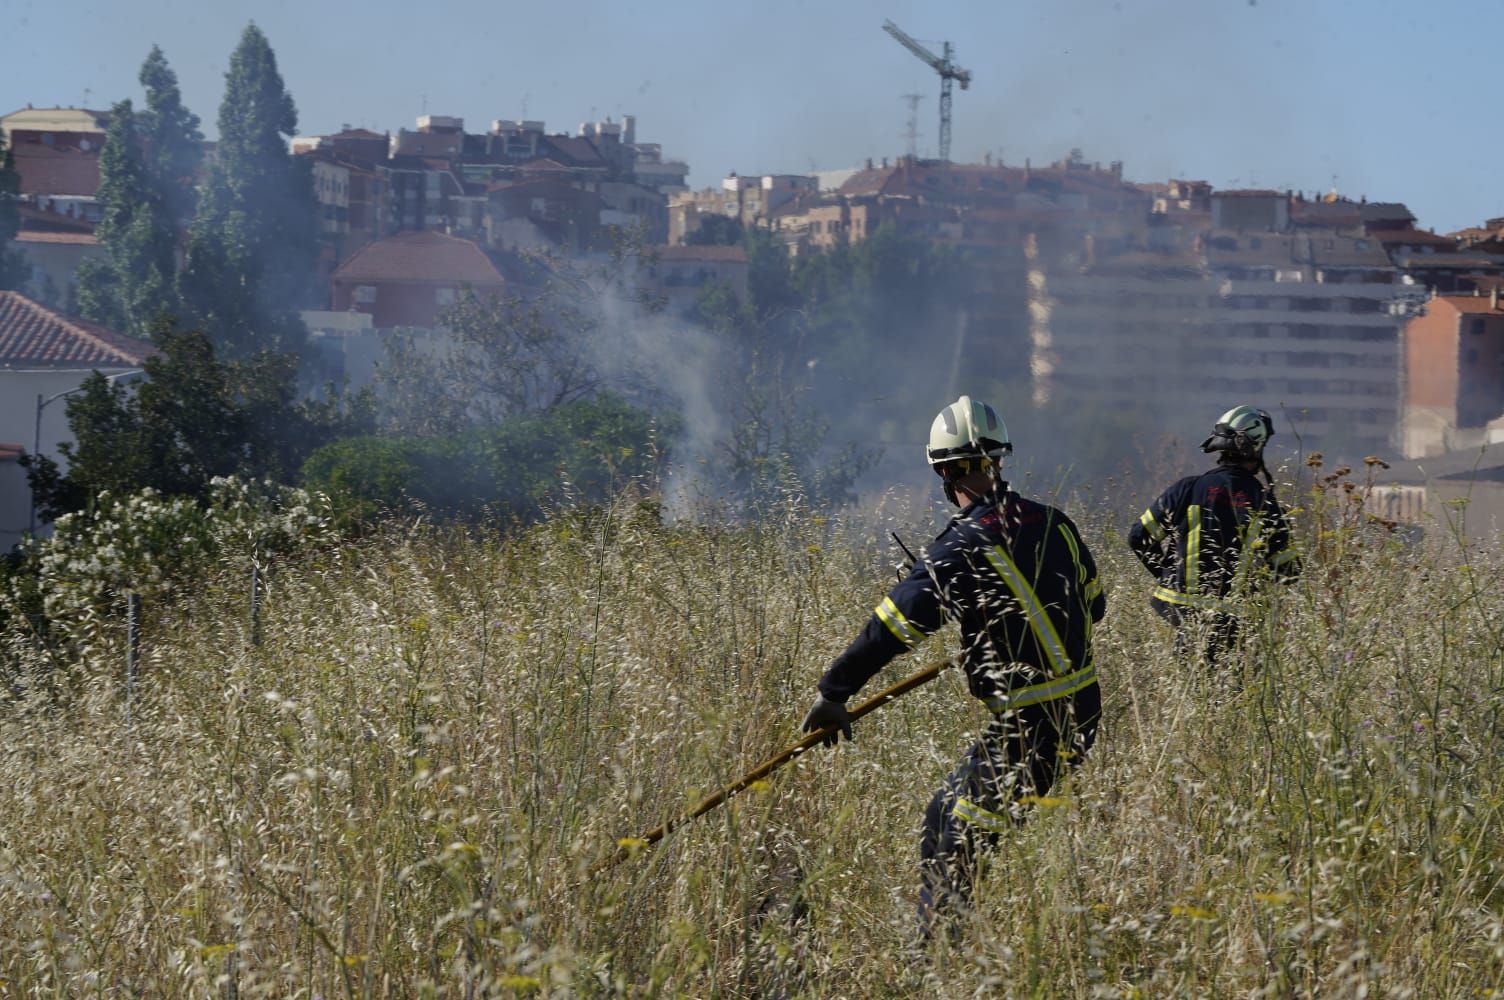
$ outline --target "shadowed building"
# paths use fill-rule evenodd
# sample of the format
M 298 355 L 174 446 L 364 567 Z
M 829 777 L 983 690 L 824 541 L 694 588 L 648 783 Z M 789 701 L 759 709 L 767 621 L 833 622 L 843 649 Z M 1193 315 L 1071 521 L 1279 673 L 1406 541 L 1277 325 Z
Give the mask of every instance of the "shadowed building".
M 335 270 L 332 280 L 333 309 L 337 311 L 349 310 L 370 314 L 374 328 L 414 327 L 433 328 L 442 309 L 454 302 L 461 288 L 468 286 L 483 298 L 503 293 L 506 282 L 483 251 L 471 241 L 430 231 L 403 232 L 371 243 L 359 250 Z

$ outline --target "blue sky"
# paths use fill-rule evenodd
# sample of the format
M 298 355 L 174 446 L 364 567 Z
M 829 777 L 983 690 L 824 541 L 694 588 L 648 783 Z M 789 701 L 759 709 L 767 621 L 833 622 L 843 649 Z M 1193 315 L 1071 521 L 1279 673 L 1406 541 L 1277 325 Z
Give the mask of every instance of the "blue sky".
M 1205 179 L 1219 185 L 1327 190 L 1407 203 L 1423 225 L 1445 232 L 1504 213 L 1497 130 L 1489 126 L 1492 41 L 1504 26 L 1500 0 L 1450 0 L 1445 4 L 1373 0 L 995 0 L 949 3 L 770 0 L 756 3 L 443 0 L 339 4 L 315 0 L 88 2 L 80 0 L 6 0 L 0 70 L 0 113 L 30 104 L 104 106 L 139 94 L 135 74 L 153 43 L 160 44 L 181 80 L 186 100 L 212 135 L 229 55 L 249 19 L 266 32 L 298 107 L 301 133 L 328 133 L 347 123 L 382 130 L 410 127 L 421 113 L 460 115 L 475 132 L 497 117 L 544 119 L 552 131 L 574 131 L 581 121 L 635 113 L 640 140 L 661 142 L 670 156 L 689 161 L 694 186 L 716 183 L 723 174 L 837 169 L 905 151 L 906 93 L 920 93 L 920 153 L 935 149 L 938 82 L 929 70 L 880 29 L 887 17 L 925 41 L 951 40 L 974 85 L 955 95 L 953 159 L 976 162 L 989 152 L 1009 163 L 1048 162 L 1079 146 L 1091 161 L 1123 160 L 1130 180 Z

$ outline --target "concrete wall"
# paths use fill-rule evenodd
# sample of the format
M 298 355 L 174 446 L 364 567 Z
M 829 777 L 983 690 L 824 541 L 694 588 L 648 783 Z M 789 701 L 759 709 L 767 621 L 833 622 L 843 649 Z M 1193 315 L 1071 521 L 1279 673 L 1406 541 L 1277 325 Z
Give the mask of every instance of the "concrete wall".
M 37 433 L 40 426 L 40 454 L 53 458 L 66 470 L 67 464 L 59 453 L 58 445 L 74 440 L 66 418 L 67 396 L 56 396 L 77 388 L 91 372 L 87 370 L 0 370 L 0 442 L 19 444 L 29 453 L 34 450 Z M 25 530 L 30 508 L 30 494 L 24 471 L 13 462 L 0 462 L 0 551 L 8 551 L 19 539 L 16 529 Z M 47 402 L 43 407 L 39 425 L 37 406 L 39 393 Z M 133 370 L 128 368 L 103 369 L 104 374 L 111 375 Z
M 26 532 L 30 510 L 30 496 L 24 471 L 15 460 L 0 460 L 0 554 L 8 552 L 20 541 Z

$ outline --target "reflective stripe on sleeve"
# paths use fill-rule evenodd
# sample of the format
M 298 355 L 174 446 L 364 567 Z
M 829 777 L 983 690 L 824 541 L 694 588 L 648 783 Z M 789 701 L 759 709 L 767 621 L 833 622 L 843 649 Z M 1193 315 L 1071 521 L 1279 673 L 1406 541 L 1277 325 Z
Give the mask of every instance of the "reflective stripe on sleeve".
M 1082 585 L 1086 584 L 1085 575 L 1086 571 L 1081 562 L 1079 547 L 1074 535 L 1065 524 L 1061 524 L 1058 529 L 1071 553 L 1072 559 L 1077 570 L 1078 584 Z
M 1184 572 L 1185 576 L 1184 585 L 1186 594 L 1196 595 L 1199 584 L 1199 562 L 1200 556 L 1202 511 L 1200 506 L 1194 504 L 1187 507 L 1187 534 Z
M 958 798 L 952 810 L 953 815 L 989 832 L 998 833 L 1007 833 L 1016 825 L 1010 816 L 986 809 L 965 798 Z
M 1099 578 L 1094 578 L 1087 583 L 1084 589 L 1084 595 L 1088 604 L 1103 595 L 1103 587 Z
M 1159 523 L 1150 509 L 1146 509 L 1139 519 L 1141 524 L 1155 542 L 1163 541 L 1166 535 L 1164 527 Z
M 893 635 L 907 647 L 912 647 L 925 637 L 924 633 L 906 618 L 890 598 L 886 598 L 873 610 L 876 615 Z

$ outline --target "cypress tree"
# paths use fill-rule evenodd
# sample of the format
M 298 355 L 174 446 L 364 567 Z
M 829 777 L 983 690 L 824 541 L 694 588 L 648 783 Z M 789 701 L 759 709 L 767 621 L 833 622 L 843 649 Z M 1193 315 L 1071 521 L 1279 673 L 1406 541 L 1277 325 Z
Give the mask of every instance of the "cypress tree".
M 181 288 L 187 309 L 229 357 L 244 356 L 264 349 L 297 350 L 307 334 L 295 310 L 309 303 L 317 255 L 316 205 L 309 165 L 291 155 L 287 141 L 297 128 L 297 111 L 277 69 L 275 55 L 261 30 L 251 23 L 232 56 L 218 118 L 219 139 L 199 213 L 191 232 Z
M 79 271 L 79 306 L 84 315 L 109 327 L 144 338 L 149 336 L 159 316 L 174 313 L 175 229 L 167 215 L 160 191 L 150 178 L 138 117 L 130 99 L 114 104 L 100 163 L 101 182 L 98 193 L 102 214 L 95 233 L 105 253 L 103 259 L 88 261 Z
M 199 118 L 183 105 L 177 78 L 159 47 L 154 45 L 142 66 L 138 78 L 145 91 L 146 107 L 139 115 L 140 131 L 148 156 L 148 175 L 175 233 L 181 232 L 192 218 L 195 202 L 195 185 L 202 158 L 202 135 Z
M 0 133 L 0 289 L 19 288 L 24 278 L 25 268 L 19 254 L 11 250 L 7 245 L 19 231 L 19 202 L 20 178 L 15 168 L 13 155 L 5 143 L 4 136 Z
M 98 194 L 102 216 L 95 232 L 106 254 L 102 260 L 87 261 L 79 271 L 79 304 L 84 316 L 144 339 L 159 329 L 158 318 L 177 315 L 180 308 L 176 290 L 178 240 L 193 213 L 195 174 L 202 156 L 199 119 L 183 106 L 176 76 L 158 47 L 153 46 L 138 75 L 146 94 L 146 110 L 137 112 L 129 100 L 115 104 L 100 161 L 101 182 Z

